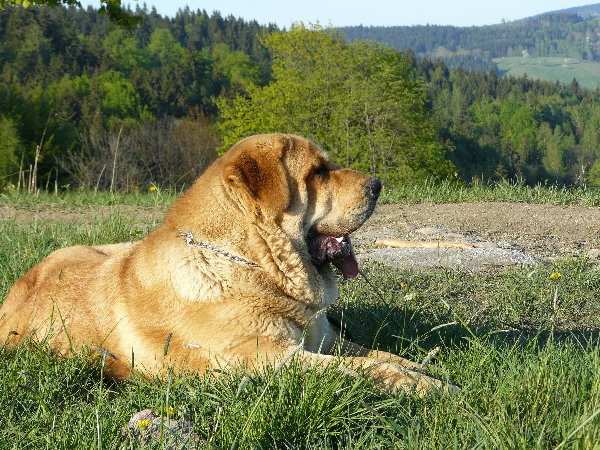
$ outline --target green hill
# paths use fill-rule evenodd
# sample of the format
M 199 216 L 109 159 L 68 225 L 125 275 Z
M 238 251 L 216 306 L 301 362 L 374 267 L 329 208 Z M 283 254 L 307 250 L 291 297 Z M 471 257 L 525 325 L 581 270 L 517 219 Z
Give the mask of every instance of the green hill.
M 504 57 L 492 59 L 501 73 L 507 75 L 520 76 L 525 74 L 531 78 L 552 81 L 557 80 L 564 84 L 569 84 L 575 77 L 581 86 L 590 89 L 600 87 L 600 62 L 586 61 L 562 57 L 532 57 L 528 58 L 518 57 Z
M 600 17 L 600 2 L 595 4 L 587 5 L 583 6 L 575 7 L 553 11 L 551 12 L 554 14 L 576 14 L 585 19 L 591 18 L 595 18 Z
M 566 57 L 572 60 L 593 61 L 600 62 L 600 3 L 572 9 L 551 12 L 515 21 L 483 26 L 461 27 L 438 25 L 398 26 L 385 27 L 379 26 L 365 26 L 343 27 L 338 29 L 347 40 L 363 39 L 382 43 L 400 51 L 412 50 L 417 56 L 444 61 L 448 66 L 487 71 L 494 65 L 493 59 L 505 57 L 520 57 L 524 51 L 533 58 Z

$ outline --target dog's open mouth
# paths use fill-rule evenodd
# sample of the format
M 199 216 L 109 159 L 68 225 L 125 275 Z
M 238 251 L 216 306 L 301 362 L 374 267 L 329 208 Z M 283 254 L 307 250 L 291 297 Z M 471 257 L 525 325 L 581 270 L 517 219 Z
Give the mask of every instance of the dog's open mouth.
M 345 279 L 353 278 L 357 276 L 359 272 L 358 264 L 350 238 L 347 234 L 341 237 L 337 237 L 319 233 L 314 233 L 309 236 L 308 241 L 308 248 L 315 265 L 320 266 L 326 262 L 330 262 L 341 271 Z

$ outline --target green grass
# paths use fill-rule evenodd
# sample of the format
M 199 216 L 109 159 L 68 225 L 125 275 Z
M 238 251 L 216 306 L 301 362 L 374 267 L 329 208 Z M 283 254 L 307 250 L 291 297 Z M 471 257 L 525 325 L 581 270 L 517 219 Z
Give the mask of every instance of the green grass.
M 42 343 L 28 343 L 16 349 L 0 348 L 0 448 L 139 448 L 123 431 L 132 413 L 149 407 L 161 412 L 167 406 L 176 408 L 176 415 L 193 423 L 200 448 L 492 448 L 593 448 L 600 440 L 600 303 L 600 269 L 585 259 L 566 259 L 549 265 L 484 272 L 393 270 L 377 264 L 367 264 L 362 268 L 384 298 L 380 298 L 362 278 L 342 283 L 340 300 L 331 312 L 344 320 L 356 341 L 420 360 L 435 346 L 442 348 L 429 373 L 463 388 L 457 396 L 425 399 L 382 393 L 364 377 L 354 378 L 329 369 L 325 373 L 301 368 L 297 360 L 285 368 L 257 373 L 240 389 L 245 373 L 239 372 L 203 377 L 184 375 L 170 381 L 135 378 L 119 384 L 103 380 L 100 362 L 83 353 L 68 359 L 54 357 Z M 21 223 L 0 220 L 0 294 L 2 298 L 14 280 L 53 249 L 72 244 L 114 242 L 137 238 L 139 225 L 118 214 L 81 224 L 73 222 Z M 557 280 L 549 277 L 554 272 L 562 274 Z
M 171 204 L 182 192 L 171 188 L 165 188 L 152 191 L 114 192 L 98 191 L 98 192 L 78 190 L 71 190 L 61 191 L 57 194 L 51 191 L 40 191 L 36 194 L 32 194 L 14 189 L 8 190 L 0 190 L 0 204 L 21 205 L 43 205 L 47 204 L 76 206 L 81 205 L 123 205 L 146 206 L 166 206 Z
M 568 187 L 552 185 L 544 185 L 528 186 L 522 183 L 506 181 L 490 184 L 482 183 L 476 181 L 467 185 L 446 181 L 436 182 L 431 181 L 418 184 L 407 184 L 386 189 L 385 184 L 379 203 L 399 203 L 407 204 L 420 203 L 432 203 L 485 202 L 511 202 L 564 205 L 600 206 L 600 189 L 595 188 Z
M 137 448 L 133 439 L 123 436 L 123 428 L 135 411 L 147 408 L 162 410 L 167 405 L 176 409 L 176 415 L 196 424 L 194 429 L 203 445 L 210 442 L 213 447 L 267 448 L 280 447 L 303 448 L 553 448 L 566 442 L 568 448 L 593 448 L 600 438 L 600 405 L 598 373 L 600 366 L 597 348 L 565 342 L 551 342 L 542 346 L 499 343 L 480 338 L 466 339 L 461 348 L 448 348 L 433 373 L 439 376 L 448 376 L 463 387 L 461 393 L 455 397 L 420 399 L 407 396 L 390 396 L 379 391 L 363 378 L 354 379 L 331 370 L 323 372 L 302 369 L 297 361 L 279 371 L 255 374 L 238 395 L 242 372 L 206 377 L 182 376 L 171 382 L 156 379 L 154 383 L 138 378 L 119 384 L 100 382 L 101 367 L 86 355 L 59 360 L 40 347 L 30 344 L 13 351 L 2 350 L 0 354 L 1 381 L 0 402 L 2 409 L 0 439 L 3 448 L 96 448 L 100 441 L 103 448 Z
M 463 184 L 451 181 L 436 181 L 431 180 L 420 183 L 391 186 L 385 186 L 379 203 L 445 203 L 468 202 L 515 202 L 566 205 L 600 206 L 600 188 L 569 187 L 552 185 L 543 185 L 529 186 L 518 182 L 504 181 L 489 184 L 476 181 L 468 184 Z M 20 206 L 49 205 L 66 205 L 70 206 L 87 205 L 123 205 L 146 206 L 169 206 L 182 192 L 171 189 L 160 189 L 155 191 L 123 193 L 115 192 L 63 191 L 56 195 L 52 192 L 41 191 L 35 195 L 15 190 L 0 191 L 0 204 Z
M 583 61 L 571 58 L 557 57 L 532 57 L 528 58 L 518 57 L 505 57 L 493 59 L 499 69 L 507 75 L 520 76 L 526 74 L 531 78 L 536 78 L 549 81 L 557 81 L 568 85 L 575 77 L 581 86 L 590 89 L 594 89 L 600 86 L 600 63 L 589 61 Z

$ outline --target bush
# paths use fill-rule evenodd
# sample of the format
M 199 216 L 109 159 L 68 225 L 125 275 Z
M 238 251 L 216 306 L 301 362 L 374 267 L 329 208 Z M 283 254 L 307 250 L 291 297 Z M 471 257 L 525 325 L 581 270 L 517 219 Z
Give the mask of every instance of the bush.
M 90 127 L 82 137 L 82 150 L 71 153 L 61 161 L 62 168 L 70 175 L 73 185 L 85 189 L 105 189 L 131 191 L 150 184 L 164 185 L 177 188 L 189 185 L 216 159 L 216 148 L 219 143 L 207 120 L 200 116 L 179 119 L 168 117 L 128 126 L 124 124 L 117 130 L 107 130 Z

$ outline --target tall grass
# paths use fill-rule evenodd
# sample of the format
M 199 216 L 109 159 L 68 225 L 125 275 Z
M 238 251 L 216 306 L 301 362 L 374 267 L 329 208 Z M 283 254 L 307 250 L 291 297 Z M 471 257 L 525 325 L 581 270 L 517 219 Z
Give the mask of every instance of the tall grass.
M 179 376 L 169 388 L 169 404 L 173 405 L 176 415 L 194 423 L 199 446 L 213 448 L 333 448 L 554 448 L 566 444 L 567 448 L 593 449 L 600 439 L 598 371 L 600 367 L 598 347 L 552 342 L 541 347 L 533 345 L 504 345 L 480 339 L 471 339 L 460 348 L 450 349 L 439 363 L 463 389 L 457 396 L 420 399 L 407 396 L 390 396 L 379 391 L 363 377 L 355 379 L 328 369 L 324 373 L 303 369 L 297 360 L 277 373 L 272 380 L 270 371 L 254 374 L 251 382 L 238 394 L 243 372 L 236 372 L 219 376 Z M 1 388 L 0 444 L 4 448 L 98 448 L 97 429 L 104 448 L 137 448 L 135 441 L 124 433 L 124 427 L 133 412 L 150 407 L 158 410 L 165 402 L 167 381 L 136 378 L 120 384 L 98 383 L 101 369 L 87 354 L 70 359 L 57 359 L 42 348 L 30 344 L 15 350 L 0 350 Z
M 519 182 L 505 181 L 489 184 L 476 181 L 466 185 L 450 181 L 443 181 L 439 182 L 431 180 L 424 183 L 397 185 L 387 189 L 384 185 L 380 203 L 435 203 L 482 202 L 516 202 L 542 204 L 594 206 L 600 206 L 600 188 L 569 187 L 553 185 L 544 185 L 528 186 Z
M 137 378 L 117 384 L 103 379 L 99 360 L 84 352 L 69 358 L 57 358 L 41 343 L 28 342 L 16 349 L 0 346 L 0 448 L 139 448 L 139 444 L 124 429 L 133 412 L 150 407 L 162 413 L 166 404 L 175 408 L 175 416 L 193 423 L 198 448 L 530 448 L 594 448 L 600 441 L 600 377 L 599 312 L 600 269 L 585 259 L 567 259 L 549 265 L 474 273 L 449 270 L 394 270 L 374 263 L 363 266 L 364 271 L 383 296 L 382 300 L 364 280 L 356 279 L 341 284 L 341 297 L 331 313 L 342 318 L 358 342 L 420 360 L 434 347 L 441 347 L 439 356 L 428 368 L 432 375 L 460 386 L 463 390 L 454 397 L 417 398 L 380 392 L 365 376 L 354 378 L 331 369 L 322 372 L 302 367 L 298 359 L 278 370 L 268 369 L 247 375 L 242 370 L 202 376 L 181 373 L 174 380 Z M 98 217 L 91 225 L 71 222 L 23 223 L 0 221 L 0 296 L 4 296 L 13 281 L 53 249 L 73 244 L 115 242 L 137 238 L 137 226 L 125 216 Z M 185 437 L 181 435 L 180 448 L 185 448 Z M 147 448 L 162 448 L 158 442 Z
M 600 188 L 569 187 L 553 185 L 544 185 L 528 186 L 521 182 L 503 181 L 496 183 L 483 183 L 476 180 L 468 184 L 463 184 L 452 181 L 442 181 L 429 180 L 415 184 L 399 184 L 389 187 L 385 185 L 379 203 L 446 203 L 469 202 L 516 202 L 546 204 L 565 205 L 600 206 Z M 32 194 L 22 191 L 12 189 L 0 191 L 0 203 L 20 205 L 52 204 L 67 205 L 118 205 L 163 206 L 170 205 L 183 191 L 167 187 L 160 187 L 152 185 L 150 189 L 128 192 L 117 192 L 73 190 L 54 192 L 41 190 Z
M 54 192 L 41 190 L 33 194 L 16 190 L 5 190 L 0 192 L 0 204 L 23 205 L 41 205 L 45 204 L 60 205 L 124 205 L 147 206 L 166 206 L 171 204 L 183 191 L 172 188 L 163 188 L 152 186 L 153 190 L 145 190 L 126 192 L 91 191 L 81 190 L 69 190 Z

